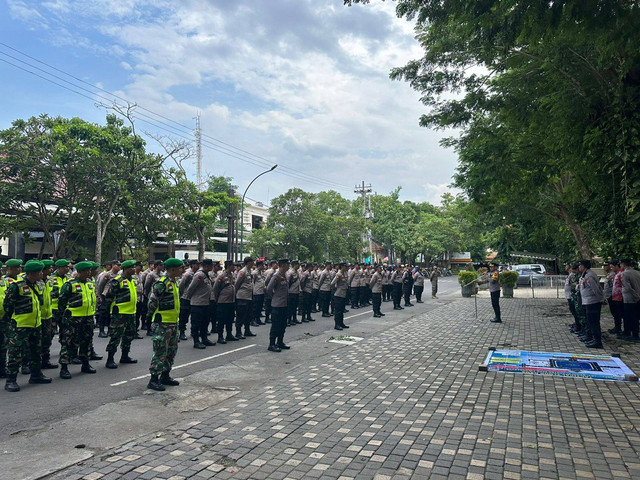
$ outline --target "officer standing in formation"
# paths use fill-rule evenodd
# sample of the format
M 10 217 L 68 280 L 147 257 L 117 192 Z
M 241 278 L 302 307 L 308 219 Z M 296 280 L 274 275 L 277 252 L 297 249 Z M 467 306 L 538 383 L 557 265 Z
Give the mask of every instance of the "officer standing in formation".
M 340 263 L 339 268 L 332 280 L 331 284 L 334 288 L 333 302 L 334 308 L 334 328 L 337 330 L 342 330 L 350 327 L 344 324 L 344 313 L 348 286 L 347 271 L 347 263 Z
M 287 325 L 288 312 L 289 284 L 287 278 L 287 273 L 289 269 L 289 259 L 282 259 L 278 261 L 278 268 L 271 277 L 268 284 L 267 289 L 268 294 L 271 298 L 271 328 L 269 338 L 269 345 L 268 350 L 274 352 L 281 352 L 282 349 L 287 349 L 291 348 L 284 343 L 284 336 Z
M 236 301 L 236 338 L 241 339 L 256 336 L 251 330 L 250 326 L 253 314 L 252 310 L 253 294 L 253 278 L 252 271 L 254 264 L 252 257 L 246 257 L 243 261 L 244 267 L 238 273 L 235 281 Z M 242 330 L 244 327 L 244 335 Z
M 432 297 L 433 299 L 437 299 L 438 283 L 438 278 L 440 274 L 437 266 L 434 266 L 432 271 L 430 275 L 430 280 L 432 288 Z
M 386 315 L 381 312 L 382 295 L 383 287 L 383 274 L 381 266 L 377 266 L 376 270 L 371 279 L 370 286 L 372 294 L 372 299 L 373 309 L 374 315 L 372 316 L 378 318 Z
M 422 298 L 422 294 L 424 290 L 424 276 L 419 268 L 416 268 L 413 275 L 413 286 L 414 294 L 416 298 L 416 303 L 423 303 Z

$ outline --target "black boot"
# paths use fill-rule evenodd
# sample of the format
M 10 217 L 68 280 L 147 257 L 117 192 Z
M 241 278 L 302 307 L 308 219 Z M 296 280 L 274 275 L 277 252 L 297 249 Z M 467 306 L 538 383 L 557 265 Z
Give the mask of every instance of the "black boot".
M 92 347 L 92 349 L 90 355 L 90 360 L 96 361 L 104 359 L 103 358 L 103 356 L 98 355 Z
M 248 328 L 245 328 L 245 331 L 244 336 L 247 337 L 253 337 L 257 336 Z
M 16 392 L 20 391 L 20 388 L 16 381 L 17 376 L 15 375 L 7 375 L 7 378 L 5 386 L 5 390 L 9 392 Z
M 218 344 L 225 344 L 227 343 L 222 334 L 219 334 L 218 337 Z
M 7 376 L 6 371 L 6 367 L 3 363 L 1 366 L 0 364 L 0 379 L 6 378 Z
M 246 338 L 238 328 L 235 335 L 236 340 L 239 340 L 246 339 Z M 228 338 L 227 340 L 229 340 Z
M 29 380 L 29 384 L 47 384 L 52 382 L 52 379 L 43 375 L 41 371 L 39 370 L 35 370 L 35 368 L 31 375 Z
M 196 349 L 204 349 L 207 347 L 201 342 L 200 342 L 199 338 L 195 337 L 193 339 L 194 343 L 193 347 Z
M 84 361 L 81 368 L 81 372 L 84 373 L 90 374 L 94 374 L 97 372 L 96 371 L 89 363 L 89 361 Z
M 21 368 L 21 372 L 23 375 L 27 375 L 31 374 L 31 369 L 29 365 L 23 364 Z
M 59 367 L 55 364 L 53 364 L 51 363 L 49 358 L 47 358 L 42 361 L 41 369 L 56 369 Z
M 179 340 L 187 341 L 187 337 L 184 330 L 181 330 L 180 333 Z
M 160 382 L 158 375 L 151 375 L 151 378 L 147 386 L 148 389 L 150 389 L 158 391 L 165 391 L 165 388 Z
M 204 337 L 202 343 L 203 345 L 208 346 L 215 346 L 216 344 L 215 342 L 211 341 L 206 337 Z
M 343 330 L 342 326 L 337 323 L 335 323 L 334 328 L 334 329 L 339 330 Z
M 134 359 L 129 356 L 129 349 L 123 349 L 120 361 L 121 364 L 136 364 L 138 361 Z
M 105 367 L 109 369 L 117 369 L 118 367 L 114 360 L 115 352 L 108 352 L 108 356 Z
M 268 348 L 268 351 L 277 352 L 281 352 L 281 349 L 277 346 L 274 344 L 270 344 Z
M 180 382 L 170 377 L 170 374 L 167 372 L 163 372 L 160 377 L 160 383 L 163 385 L 173 386 L 177 386 L 181 383 Z
M 63 379 L 71 379 L 72 377 L 68 369 L 68 365 L 67 364 L 63 364 L 61 365 L 60 378 Z

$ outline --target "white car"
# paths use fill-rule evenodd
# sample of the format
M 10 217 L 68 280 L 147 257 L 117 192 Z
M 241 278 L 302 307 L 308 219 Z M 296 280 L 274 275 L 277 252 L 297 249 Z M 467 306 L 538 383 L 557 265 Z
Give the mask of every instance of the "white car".
M 545 274 L 546 272 L 544 265 L 540 264 L 517 264 L 519 265 L 514 265 L 513 264 L 512 269 L 516 271 L 523 270 L 528 270 L 533 271 L 540 274 Z

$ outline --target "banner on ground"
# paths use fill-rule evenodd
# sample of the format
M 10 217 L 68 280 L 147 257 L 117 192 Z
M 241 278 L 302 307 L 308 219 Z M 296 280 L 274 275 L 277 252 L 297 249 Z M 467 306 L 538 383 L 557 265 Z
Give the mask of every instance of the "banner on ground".
M 480 365 L 480 371 L 495 371 L 525 373 L 556 376 L 590 378 L 603 380 L 626 381 L 638 381 L 638 377 L 634 373 L 620 358 L 608 355 L 599 355 L 564 353 L 490 349 L 489 353 L 483 365 Z

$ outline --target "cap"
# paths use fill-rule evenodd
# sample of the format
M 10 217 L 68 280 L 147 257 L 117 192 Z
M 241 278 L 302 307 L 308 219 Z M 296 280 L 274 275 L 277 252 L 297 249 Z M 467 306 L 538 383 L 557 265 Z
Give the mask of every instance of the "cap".
M 122 263 L 121 265 L 122 269 L 125 269 L 133 267 L 136 265 L 136 260 L 127 260 L 123 262 Z
M 78 262 L 75 266 L 76 271 L 82 271 L 89 270 L 93 268 L 93 262 L 85 261 L 80 261 L 82 262 Z
M 174 268 L 183 266 L 183 261 L 176 258 L 170 258 L 166 260 L 165 259 L 164 264 L 166 268 Z
M 29 260 L 24 266 L 24 271 L 28 273 L 31 272 L 38 272 L 43 270 L 44 266 L 44 265 L 41 261 L 35 260 Z
M 211 266 L 213 265 L 213 260 L 211 259 L 205 259 L 202 262 L 203 267 L 204 265 Z
M 188 264 L 191 266 L 196 265 L 200 263 L 198 260 L 193 259 L 188 262 Z
M 5 264 L 6 267 L 19 267 L 23 264 L 22 260 L 18 259 L 9 259 Z
M 293 265 L 297 265 L 295 264 L 299 265 L 300 264 L 299 260 L 292 260 L 291 263 Z
M 44 268 L 52 267 L 54 265 L 54 261 L 50 259 L 43 259 L 42 262 L 44 266 Z
M 289 259 L 279 259 L 278 261 L 278 265 L 283 265 L 291 263 Z
M 225 269 L 230 267 L 234 265 L 234 261 L 232 260 L 226 260 L 224 263 L 224 265 Z
M 65 259 L 60 259 L 55 262 L 55 266 L 58 267 L 65 267 L 69 265 L 69 261 Z

